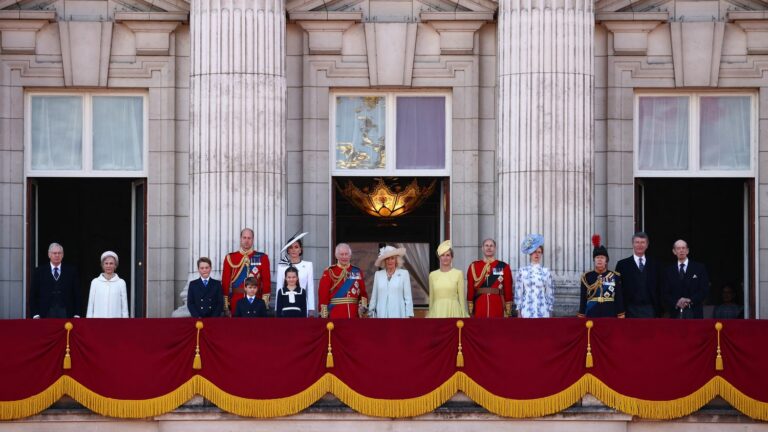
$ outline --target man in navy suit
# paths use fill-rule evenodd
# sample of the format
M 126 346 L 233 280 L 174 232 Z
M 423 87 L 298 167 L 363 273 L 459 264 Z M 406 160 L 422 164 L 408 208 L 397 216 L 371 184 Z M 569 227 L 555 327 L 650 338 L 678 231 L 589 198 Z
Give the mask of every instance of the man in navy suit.
M 649 244 L 648 235 L 644 232 L 637 232 L 632 236 L 633 255 L 619 261 L 615 269 L 621 276 L 626 314 L 627 318 L 653 318 L 660 315 L 659 270 L 657 262 L 646 255 Z
M 688 257 L 689 249 L 686 241 L 680 239 L 673 244 L 673 252 L 677 257 L 677 263 L 669 267 L 664 274 L 664 283 L 663 290 L 665 301 L 670 312 L 671 318 L 703 318 L 703 303 L 709 293 L 709 281 L 707 272 L 703 264 L 692 261 Z
M 197 262 L 198 271 L 201 277 L 194 280 L 189 283 L 187 302 L 188 309 L 192 317 L 197 318 L 220 317 L 222 313 L 223 307 L 222 286 L 220 281 L 210 278 L 210 274 L 212 266 L 211 260 L 206 257 L 201 257 Z
M 62 245 L 56 243 L 51 243 L 48 249 L 48 255 L 50 262 L 46 265 L 36 268 L 32 276 L 32 283 L 30 303 L 32 318 L 66 318 L 79 317 L 80 303 L 80 286 L 78 274 L 74 267 L 62 263 L 64 254 Z

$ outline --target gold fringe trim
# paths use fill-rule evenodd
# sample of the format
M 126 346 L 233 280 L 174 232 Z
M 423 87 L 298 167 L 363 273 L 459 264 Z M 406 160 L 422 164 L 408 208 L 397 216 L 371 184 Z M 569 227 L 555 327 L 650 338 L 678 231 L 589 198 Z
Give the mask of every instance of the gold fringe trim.
M 296 414 L 315 403 L 327 393 L 332 393 L 345 404 L 361 414 L 378 417 L 399 418 L 418 416 L 435 410 L 458 392 L 463 391 L 474 401 L 492 413 L 503 417 L 522 418 L 545 416 L 559 412 L 571 406 L 589 392 L 606 405 L 624 413 L 648 419 L 665 420 L 683 417 L 697 411 L 719 394 L 737 410 L 756 420 L 768 421 L 768 403 L 759 401 L 744 394 L 720 376 L 716 376 L 690 395 L 677 399 L 665 401 L 646 400 L 623 395 L 613 390 L 593 375 L 587 373 L 567 388 L 551 396 L 525 400 L 504 398 L 487 391 L 463 372 L 457 372 L 436 389 L 424 395 L 408 399 L 380 399 L 367 397 L 357 392 L 332 374 L 327 373 L 306 389 L 292 396 L 273 399 L 247 399 L 227 393 L 205 378 L 196 375 L 172 392 L 155 398 L 142 400 L 122 400 L 105 397 L 90 390 L 69 376 L 63 376 L 41 393 L 21 400 L 0 402 L 0 420 L 12 420 L 32 416 L 45 410 L 66 394 L 97 414 L 119 418 L 146 418 L 173 411 L 197 394 L 209 400 L 224 411 L 244 417 L 270 418 Z
M 498 396 L 486 390 L 463 372 L 459 372 L 454 376 L 459 382 L 459 388 L 474 401 L 492 413 L 504 417 L 520 418 L 537 417 L 553 414 L 568 408 L 581 399 L 587 392 L 589 382 L 587 376 L 582 377 L 573 384 L 560 392 L 550 396 L 540 398 L 523 400 L 519 399 L 509 399 Z
M 768 403 L 759 401 L 748 396 L 743 393 L 723 378 L 718 376 L 713 379 L 718 385 L 718 394 L 732 406 L 740 412 L 754 419 L 764 421 L 768 421 Z
M 683 417 L 697 411 L 718 395 L 719 386 L 717 381 L 719 377 L 715 377 L 691 394 L 677 399 L 656 401 L 641 399 L 623 395 L 613 390 L 596 377 L 587 373 L 584 377 L 588 380 L 589 393 L 594 396 L 606 405 L 626 414 L 633 415 L 648 419 L 666 420 Z
M 333 375 L 326 375 L 331 377 L 331 393 L 348 406 L 359 413 L 370 416 L 378 417 L 399 418 L 412 417 L 428 413 L 442 405 L 459 391 L 459 383 L 458 376 L 460 372 L 455 374 L 434 390 L 422 396 L 406 399 L 380 399 L 367 397 L 357 392 Z
M 220 389 L 213 383 L 202 377 L 198 376 L 199 394 L 223 410 L 244 417 L 267 418 L 286 416 L 298 413 L 315 403 L 327 393 L 332 386 L 331 381 L 336 378 L 327 373 L 311 386 L 297 394 L 283 398 L 269 399 L 247 399 L 230 394 Z
M 64 381 L 69 377 L 63 376 L 58 379 L 50 386 L 41 392 L 28 398 L 12 401 L 0 401 L 0 420 L 13 420 L 33 416 L 43 411 L 48 408 L 66 394 Z

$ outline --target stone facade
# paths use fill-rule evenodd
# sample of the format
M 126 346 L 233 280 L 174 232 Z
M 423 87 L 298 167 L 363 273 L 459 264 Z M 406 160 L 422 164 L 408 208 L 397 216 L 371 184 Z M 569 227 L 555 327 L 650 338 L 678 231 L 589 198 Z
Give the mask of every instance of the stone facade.
M 642 92 L 735 90 L 756 96 L 754 191 L 753 294 L 759 317 L 768 314 L 768 303 L 759 300 L 768 292 L 768 160 L 768 79 L 764 73 L 768 51 L 768 20 L 762 5 L 721 2 L 670 2 L 623 0 L 540 2 L 473 0 L 396 1 L 246 0 L 218 3 L 177 0 L 57 1 L 42 7 L 27 1 L 3 0 L 0 9 L 0 318 L 22 318 L 26 308 L 28 195 L 28 170 L 27 93 L 35 91 L 137 91 L 146 93 L 148 139 L 146 143 L 147 316 L 164 317 L 184 304 L 180 294 L 194 273 L 194 259 L 201 254 L 212 257 L 219 272 L 223 253 L 237 248 L 238 229 L 251 224 L 256 230 L 256 247 L 270 253 L 274 263 L 284 235 L 303 230 L 313 233 L 305 242 L 305 258 L 315 263 L 316 278 L 331 259 L 332 148 L 330 143 L 332 94 L 339 90 L 443 92 L 450 98 L 450 229 L 459 269 L 479 255 L 478 244 L 488 236 L 500 240 L 500 257 L 519 266 L 518 241 L 528 230 L 543 232 L 549 239 L 543 262 L 556 270 L 562 288 L 558 298 L 561 315 L 573 312 L 576 275 L 589 265 L 589 233 L 601 232 L 613 258 L 630 255 L 628 235 L 635 230 L 636 100 Z M 527 163 L 526 156 L 541 155 L 538 164 Z M 204 41 L 219 41 L 219 52 Z

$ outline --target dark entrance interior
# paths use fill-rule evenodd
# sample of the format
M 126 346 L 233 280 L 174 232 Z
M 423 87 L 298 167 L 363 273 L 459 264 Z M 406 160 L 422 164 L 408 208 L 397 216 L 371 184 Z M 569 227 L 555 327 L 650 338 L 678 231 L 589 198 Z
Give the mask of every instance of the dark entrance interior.
M 332 255 L 334 246 L 339 243 L 349 243 L 353 249 L 352 263 L 363 269 L 370 296 L 372 288 L 373 276 L 377 269 L 374 264 L 379 248 L 384 244 L 406 248 L 405 268 L 410 273 L 414 305 L 418 306 L 416 312 L 417 316 L 424 315 L 419 309 L 424 309 L 428 303 L 428 273 L 439 266 L 434 250 L 444 238 L 443 231 L 447 231 L 450 222 L 448 214 L 448 178 L 417 178 L 418 184 L 423 187 L 435 182 L 435 190 L 411 213 L 393 218 L 385 218 L 372 216 L 353 206 L 341 190 L 350 181 L 361 190 L 379 180 L 368 177 L 335 177 L 333 194 Z M 388 186 L 410 184 L 414 177 L 383 178 Z M 331 255 L 330 262 L 334 262 L 335 258 Z
M 125 280 L 128 288 L 129 307 L 136 306 L 131 295 L 131 271 L 134 266 L 132 255 L 132 225 L 136 208 L 131 201 L 137 189 L 133 179 L 40 178 L 30 180 L 28 245 L 29 269 L 48 263 L 47 253 L 48 245 L 53 242 L 59 243 L 65 248 L 64 262 L 77 267 L 81 281 L 81 316 L 85 316 L 90 282 L 101 273 L 100 256 L 106 250 L 115 251 L 120 258 L 117 274 Z M 136 310 L 136 316 L 143 316 L 143 283 L 142 290 L 136 297 L 141 296 L 141 308 Z M 142 197 L 140 206 L 142 227 L 144 207 Z
M 752 252 L 754 238 L 751 221 L 752 207 L 749 179 L 677 179 L 660 178 L 638 180 L 638 207 L 637 230 L 643 229 L 649 234 L 651 241 L 648 254 L 657 258 L 665 267 L 674 263 L 676 259 L 672 253 L 672 245 L 678 239 L 687 240 L 690 251 L 689 258 L 706 266 L 710 279 L 710 294 L 706 304 L 714 305 L 719 303 L 721 290 L 724 284 L 730 284 L 739 295 L 737 302 L 742 305 L 746 294 L 748 301 L 754 290 L 752 281 L 744 277 L 745 261 L 750 267 L 748 274 L 754 274 L 751 252 L 745 254 L 745 241 Z
M 337 185 L 342 185 L 349 181 L 361 188 L 372 183 L 374 179 L 368 178 L 336 177 L 334 181 L 334 231 L 334 245 L 343 242 L 362 242 L 401 243 L 424 242 L 430 244 L 430 250 L 434 250 L 442 239 L 440 230 L 441 224 L 441 198 L 446 187 L 443 179 L 425 178 L 420 180 L 420 184 L 426 185 L 433 180 L 437 180 L 437 189 L 416 210 L 406 215 L 389 219 L 378 218 L 367 214 L 358 209 L 345 198 Z M 398 178 L 397 181 L 402 184 L 409 184 L 414 178 Z M 433 256 L 430 262 L 430 269 L 437 268 L 437 258 Z

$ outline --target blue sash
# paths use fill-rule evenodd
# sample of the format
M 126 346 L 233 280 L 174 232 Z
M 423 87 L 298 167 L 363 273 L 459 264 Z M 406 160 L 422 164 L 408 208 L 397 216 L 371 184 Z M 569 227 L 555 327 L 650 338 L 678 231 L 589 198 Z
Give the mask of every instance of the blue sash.
M 230 298 L 232 295 L 231 289 L 242 286 L 244 284 L 245 280 L 250 274 L 252 268 L 261 263 L 261 256 L 264 255 L 260 252 L 256 252 L 250 259 L 248 263 L 241 267 L 240 271 L 237 275 L 237 277 L 232 280 L 231 284 L 230 293 Z
M 336 291 L 332 297 L 332 299 L 346 298 L 347 294 L 354 284 L 358 279 L 354 279 L 350 276 L 354 273 L 359 277 L 360 273 L 358 269 L 354 271 L 349 271 L 347 279 L 344 282 Z M 336 306 L 329 301 L 328 308 L 328 313 Z M 352 268 L 349 269 L 352 270 Z

